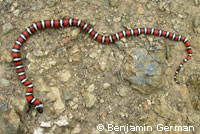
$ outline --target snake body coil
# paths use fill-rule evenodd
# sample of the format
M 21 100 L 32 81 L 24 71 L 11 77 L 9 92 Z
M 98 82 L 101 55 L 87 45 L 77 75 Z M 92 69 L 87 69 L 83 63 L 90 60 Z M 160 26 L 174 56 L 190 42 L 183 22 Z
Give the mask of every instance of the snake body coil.
M 39 21 L 29 26 L 17 39 L 13 47 L 12 51 L 12 55 L 15 66 L 20 80 L 22 84 L 26 86 L 26 98 L 29 103 L 34 105 L 36 109 L 39 113 L 43 113 L 43 106 L 40 100 L 39 100 L 33 96 L 33 85 L 31 81 L 27 79 L 26 75 L 21 58 L 20 57 L 20 49 L 23 44 L 32 34 L 41 29 L 43 29 L 53 27 L 57 28 L 60 27 L 71 27 L 69 26 L 79 27 L 90 35 L 90 37 L 101 43 L 113 43 L 118 40 L 119 40 L 124 37 L 133 36 L 137 36 L 141 34 L 145 34 L 157 36 L 164 37 L 177 41 L 181 41 L 185 44 L 187 51 L 187 57 L 181 62 L 174 75 L 174 79 L 177 84 L 179 84 L 178 79 L 177 81 L 177 76 L 184 63 L 191 59 L 192 53 L 192 52 L 189 40 L 183 36 L 174 34 L 175 33 L 168 32 L 164 30 L 159 30 L 151 28 L 142 28 L 130 29 L 124 30 L 114 34 L 108 35 L 103 35 L 94 30 L 93 28 L 83 21 L 78 19 L 62 19 L 60 20 L 49 20 Z

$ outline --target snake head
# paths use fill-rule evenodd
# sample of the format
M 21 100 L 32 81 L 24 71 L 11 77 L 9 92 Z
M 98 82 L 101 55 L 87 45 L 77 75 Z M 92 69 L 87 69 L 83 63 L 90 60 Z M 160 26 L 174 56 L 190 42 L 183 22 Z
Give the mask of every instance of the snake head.
M 44 112 L 43 111 L 43 107 L 38 107 L 36 110 L 40 113 Z
M 37 107 L 35 107 L 38 112 L 41 113 L 43 112 L 43 107 L 42 103 L 40 103 L 35 106 Z

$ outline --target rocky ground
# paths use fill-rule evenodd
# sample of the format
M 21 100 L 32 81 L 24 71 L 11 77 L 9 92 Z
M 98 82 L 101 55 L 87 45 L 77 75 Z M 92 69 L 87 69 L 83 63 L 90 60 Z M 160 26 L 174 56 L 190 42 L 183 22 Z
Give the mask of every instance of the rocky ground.
M 125 133 L 125 131 L 118 132 L 117 126 L 152 126 L 152 131 L 143 131 L 128 132 L 141 134 L 148 133 L 180 133 L 173 128 L 169 131 L 158 131 L 157 126 L 159 124 L 166 126 L 193 126 L 195 131 L 185 132 L 186 133 L 196 134 L 200 133 L 200 46 L 200 0 L 107 0 L 34 0 L 30 2 L 29 0 L 0 0 L 0 80 L 0 134 L 43 134 L 97 134 L 101 133 L 106 134 Z M 141 35 L 137 37 L 124 38 L 114 44 L 104 45 L 97 42 L 92 39 L 84 32 L 77 28 L 48 29 L 40 31 L 35 34 L 26 42 L 21 51 L 22 57 L 28 78 L 33 82 L 35 88 L 34 95 L 42 101 L 44 105 L 44 111 L 41 115 L 35 111 L 32 106 L 32 110 L 26 113 L 28 106 L 25 97 L 25 88 L 19 81 L 12 61 L 11 52 L 12 46 L 16 39 L 25 28 L 38 20 L 55 19 L 61 19 L 63 18 L 78 18 L 92 25 L 99 32 L 105 34 L 115 33 L 127 28 L 148 27 L 162 29 L 182 35 L 186 36 L 191 42 L 193 50 L 193 55 L 192 60 L 185 64 L 178 77 L 179 81 L 183 84 L 178 85 L 174 82 L 173 77 L 175 70 L 186 55 L 185 47 L 183 43 L 159 37 Z M 97 124 L 102 124 L 106 127 L 100 133 L 97 129 Z M 112 131 L 108 128 L 108 124 L 112 124 L 116 126 L 116 131 Z

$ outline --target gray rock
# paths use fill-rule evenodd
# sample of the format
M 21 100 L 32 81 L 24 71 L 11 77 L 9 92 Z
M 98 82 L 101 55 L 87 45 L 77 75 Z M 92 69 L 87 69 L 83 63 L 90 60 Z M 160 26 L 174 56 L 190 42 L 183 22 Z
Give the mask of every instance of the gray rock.
M 10 32 L 10 31 L 14 29 L 14 26 L 10 23 L 5 23 L 2 27 L 3 34 L 4 32 L 5 34 Z
M 159 56 L 161 61 L 163 59 L 161 54 L 159 53 L 154 52 L 151 56 L 145 49 L 138 48 L 134 48 L 133 51 L 132 58 L 133 56 L 133 67 L 135 69 L 131 71 L 135 72 L 135 75 L 134 75 L 127 77 L 127 81 L 128 80 L 132 83 L 134 88 L 135 88 L 143 93 L 148 94 L 153 92 L 157 90 L 162 87 L 163 82 L 162 77 L 162 71 L 163 67 L 157 63 L 159 62 L 155 61 L 157 60 Z M 154 58 L 155 56 L 155 60 Z

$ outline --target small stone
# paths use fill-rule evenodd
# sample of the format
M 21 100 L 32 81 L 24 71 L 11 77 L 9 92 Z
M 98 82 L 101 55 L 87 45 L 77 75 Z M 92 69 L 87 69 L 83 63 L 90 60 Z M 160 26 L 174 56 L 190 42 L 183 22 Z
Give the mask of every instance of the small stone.
M 119 22 L 121 19 L 121 17 L 114 17 L 113 21 L 115 22 Z
M 95 130 L 91 132 L 93 133 L 91 134 L 99 134 L 101 133 L 97 130 Z
M 71 74 L 69 70 L 66 70 L 66 71 L 60 74 L 59 76 L 61 81 L 66 82 L 71 78 Z
M 46 0 L 46 3 L 50 6 L 48 7 L 53 7 L 56 3 L 56 1 L 54 0 Z
M 121 40 L 124 44 L 126 42 L 126 38 L 122 38 Z
M 122 61 L 124 58 L 124 56 L 119 53 L 117 53 L 116 56 L 118 57 L 119 61 Z
M 19 6 L 18 5 L 17 1 L 14 1 L 12 5 L 15 7 Z
M 52 91 L 50 89 L 42 78 L 41 78 L 37 79 L 37 81 L 35 83 L 35 88 L 42 92 L 47 92 Z
M 106 70 L 107 64 L 106 62 L 100 62 L 99 65 L 101 70 L 104 71 Z
M 62 120 L 54 121 L 54 124 L 58 125 L 60 127 L 66 126 L 70 123 L 65 119 L 60 119 Z
M 1 77 L 0 82 L 2 85 L 7 87 L 10 86 L 10 82 L 6 79 L 2 78 Z
M 200 0 L 194 0 L 195 6 L 198 6 L 200 2 L 198 1 Z
M 79 35 L 80 31 L 80 30 L 81 29 L 77 28 L 75 29 L 71 32 L 71 36 L 73 40 L 74 39 Z
M 200 17 L 195 17 L 193 20 L 193 26 L 196 28 L 200 26 Z
M 153 42 L 153 37 L 147 36 L 148 41 L 151 43 Z
M 75 45 L 72 49 L 71 53 L 74 54 L 80 51 L 77 45 Z
M 127 89 L 124 87 L 120 87 L 118 88 L 117 89 L 117 90 L 119 94 L 121 97 L 125 97 L 126 95 Z
M 81 130 L 80 124 L 77 124 L 75 128 L 72 130 L 72 134 L 78 134 L 82 131 Z
M 43 134 L 43 129 L 42 128 L 39 128 L 35 129 L 33 134 Z
M 15 0 L 6 0 L 6 2 L 10 3 L 10 4 Z
M 104 99 L 100 99 L 100 103 L 104 103 Z
M 111 6 L 116 7 L 120 5 L 120 0 L 111 0 L 109 1 Z
M 96 102 L 96 98 L 93 94 L 89 93 L 84 93 L 86 94 L 83 94 L 85 101 L 85 105 L 87 108 L 91 108 L 95 103 Z
M 93 85 L 92 83 L 87 89 L 88 92 L 92 93 L 94 91 L 95 87 L 94 83 Z
M 40 10 L 40 9 L 44 8 L 45 5 L 43 1 L 39 0 L 37 0 L 37 1 L 33 3 L 31 9 L 34 11 Z
M 104 89 L 107 89 L 111 87 L 111 84 L 109 83 L 104 83 L 103 85 Z
M 10 31 L 14 29 L 14 26 L 10 23 L 5 23 L 2 27 L 3 34 L 4 32 L 5 34 L 10 32 Z
M 42 121 L 40 125 L 40 127 L 46 128 L 50 128 L 51 126 L 51 121 L 47 121 L 47 122 Z
M 97 57 L 97 53 L 94 51 L 90 53 L 89 56 L 89 57 L 94 59 L 95 58 Z
M 55 110 L 58 115 L 62 113 L 65 109 L 65 106 L 63 102 L 62 103 L 61 95 L 57 87 L 52 87 L 51 90 L 52 91 L 47 94 L 47 98 L 53 102 L 54 101 L 55 101 L 53 105 Z
M 10 10 L 12 13 L 15 9 L 15 7 L 13 6 L 11 6 Z
M 20 10 L 16 9 L 18 10 L 13 11 L 14 16 L 18 17 L 17 16 L 19 15 L 20 11 Z
M 13 61 L 11 54 L 10 56 L 10 51 L 6 50 L 5 49 L 2 53 L 2 55 L 0 59 L 2 60 L 0 61 L 5 61 L 10 63 L 11 62 Z
M 65 101 L 67 101 L 71 99 L 72 97 L 71 93 L 66 93 L 65 96 Z
M 137 10 L 138 14 L 141 14 L 139 15 L 144 14 L 144 9 L 141 7 L 140 6 Z
M 62 113 L 65 109 L 65 106 L 61 99 L 57 99 L 55 103 L 54 102 L 54 107 L 56 111 L 56 112 L 58 115 Z
M 33 51 L 33 55 L 39 57 L 43 56 L 44 55 L 42 51 L 38 49 L 36 49 Z
M 115 43 L 118 48 L 118 49 L 123 50 L 125 49 L 124 43 L 121 42 L 123 41 L 116 41 Z

